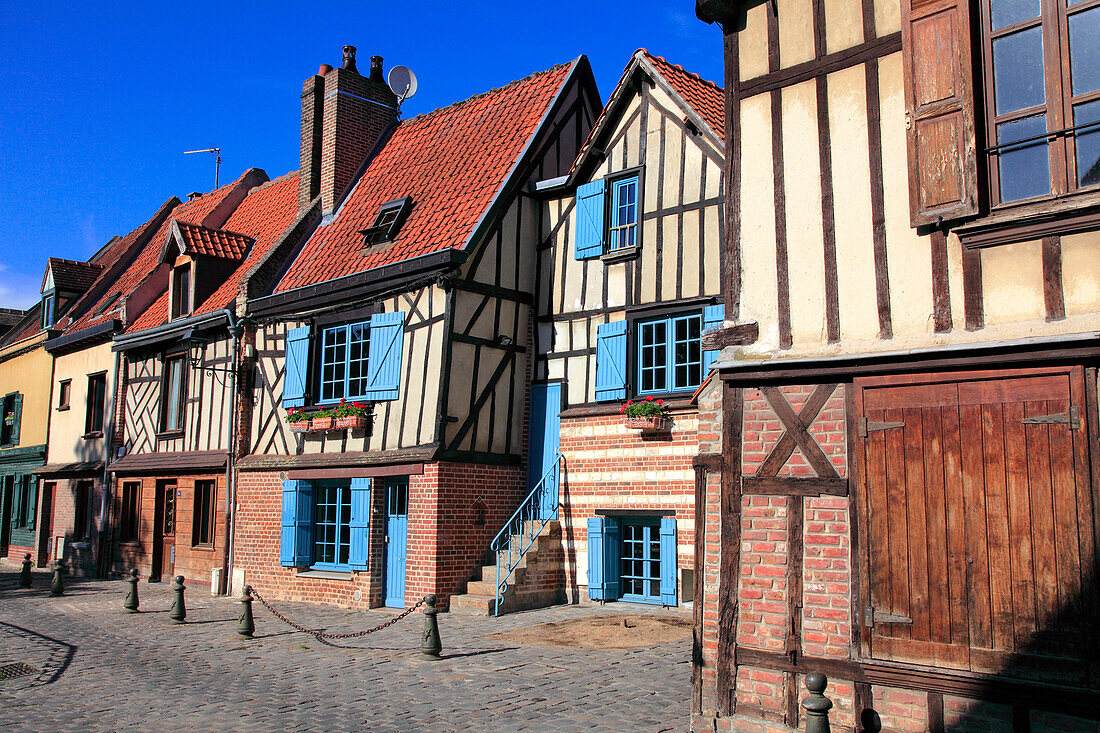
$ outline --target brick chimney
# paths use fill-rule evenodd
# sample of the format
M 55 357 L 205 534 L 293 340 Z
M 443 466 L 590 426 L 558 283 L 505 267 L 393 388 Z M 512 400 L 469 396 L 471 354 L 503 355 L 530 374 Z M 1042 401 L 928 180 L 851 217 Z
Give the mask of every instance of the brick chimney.
M 345 46 L 343 64 L 337 70 L 324 64 L 317 74 L 304 81 L 302 95 L 302 111 L 299 206 L 301 212 L 318 193 L 322 198 L 322 209 L 325 214 L 333 211 L 367 157 L 397 114 L 397 98 L 385 83 L 381 56 L 372 56 L 369 76 L 360 75 L 356 67 L 354 46 Z

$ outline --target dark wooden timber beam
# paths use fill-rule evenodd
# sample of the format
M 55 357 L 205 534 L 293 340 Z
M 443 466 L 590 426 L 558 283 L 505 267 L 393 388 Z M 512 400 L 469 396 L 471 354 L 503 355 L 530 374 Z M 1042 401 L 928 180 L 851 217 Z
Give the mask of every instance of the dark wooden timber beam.
M 754 344 L 759 338 L 759 327 L 757 321 L 729 326 L 721 327 L 715 330 L 710 330 L 702 335 L 701 343 L 704 350 L 718 350 L 729 346 Z

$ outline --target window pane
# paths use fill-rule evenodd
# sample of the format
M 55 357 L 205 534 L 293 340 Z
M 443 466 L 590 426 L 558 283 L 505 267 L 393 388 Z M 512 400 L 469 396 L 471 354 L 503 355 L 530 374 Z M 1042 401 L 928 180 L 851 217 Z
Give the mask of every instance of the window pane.
M 1072 89 L 1074 95 L 1084 94 L 1100 88 L 1100 7 L 1095 7 L 1069 16 L 1070 54 Z
M 367 386 L 367 364 L 369 353 L 369 338 L 370 330 L 368 323 L 350 325 L 350 337 L 348 347 L 348 398 L 361 397 Z
M 996 114 L 1000 115 L 1045 103 L 1042 33 L 1039 26 L 993 40 L 994 78 Z
M 323 334 L 321 382 L 321 400 L 339 399 L 344 396 L 344 384 L 346 364 L 346 351 L 347 329 L 344 325 L 334 328 L 326 329 Z
M 701 346 L 700 342 L 701 326 L 701 316 L 690 316 L 674 319 L 674 389 L 683 389 L 698 386 L 701 380 Z
M 1083 187 L 1100 184 L 1100 127 L 1095 127 L 1076 136 L 1076 158 L 1078 186 Z M 1100 99 L 1086 104 L 1077 105 L 1074 109 L 1074 125 L 1078 125 L 1100 122 Z
M 166 410 L 165 428 L 169 430 L 176 429 L 180 426 L 181 369 L 182 361 L 178 359 L 173 359 L 168 362 L 168 388 Z
M 1040 0 L 991 0 L 991 14 L 992 28 L 996 30 L 1020 22 L 1036 18 L 1040 15 Z
M 1049 163 L 1046 140 L 1041 140 L 1016 147 L 1004 149 L 999 152 L 1000 200 L 1007 202 L 1051 193 Z M 1000 145 L 1044 133 L 1046 129 L 1045 114 L 997 126 L 997 140 Z
M 640 386 L 642 392 L 667 391 L 667 321 L 662 321 L 641 324 L 639 328 L 640 360 Z

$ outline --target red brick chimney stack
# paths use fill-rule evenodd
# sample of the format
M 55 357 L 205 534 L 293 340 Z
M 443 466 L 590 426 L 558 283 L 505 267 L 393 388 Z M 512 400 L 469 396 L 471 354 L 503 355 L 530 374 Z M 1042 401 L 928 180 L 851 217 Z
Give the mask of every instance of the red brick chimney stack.
M 316 195 L 321 194 L 324 214 L 332 212 L 346 191 L 368 155 L 397 114 L 397 99 L 385 82 L 381 56 L 372 56 L 369 76 L 360 75 L 356 67 L 354 46 L 344 46 L 341 68 L 322 67 L 320 73 L 307 79 L 303 84 L 299 206 L 302 210 Z

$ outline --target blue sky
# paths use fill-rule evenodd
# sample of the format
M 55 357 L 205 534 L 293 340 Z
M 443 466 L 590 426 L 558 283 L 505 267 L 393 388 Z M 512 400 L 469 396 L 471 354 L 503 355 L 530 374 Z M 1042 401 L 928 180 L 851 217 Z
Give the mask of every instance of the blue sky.
M 0 307 L 27 307 L 37 300 L 47 255 L 85 260 L 115 234 L 124 234 L 148 218 L 164 199 L 213 188 L 213 162 L 210 155 L 182 155 L 185 150 L 221 146 L 223 183 L 257 166 L 273 177 L 298 168 L 301 82 L 324 62 L 339 66 L 343 44 L 357 46 L 360 69 L 369 68 L 369 55 L 383 55 L 387 71 L 394 64 L 408 65 L 419 77 L 419 92 L 404 104 L 403 117 L 429 111 L 585 53 L 590 58 L 602 96 L 606 99 L 633 51 L 641 46 L 713 81 L 722 81 L 720 31 L 695 19 L 693 0 L 627 2 L 487 3 L 432 2 L 284 3 L 207 2 L 192 0 L 181 3 L 25 3 L 7 6 L 0 18 L 0 164 Z

